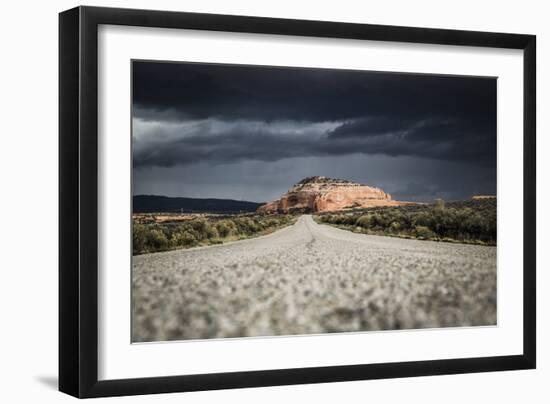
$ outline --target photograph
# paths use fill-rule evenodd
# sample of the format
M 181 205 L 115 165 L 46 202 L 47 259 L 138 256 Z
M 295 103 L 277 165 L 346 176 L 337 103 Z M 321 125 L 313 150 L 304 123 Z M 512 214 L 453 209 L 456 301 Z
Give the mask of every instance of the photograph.
M 363 332 L 497 326 L 497 77 L 299 67 L 210 63 L 157 60 L 131 60 L 131 106 L 132 204 L 131 343 L 254 337 L 273 337 Z

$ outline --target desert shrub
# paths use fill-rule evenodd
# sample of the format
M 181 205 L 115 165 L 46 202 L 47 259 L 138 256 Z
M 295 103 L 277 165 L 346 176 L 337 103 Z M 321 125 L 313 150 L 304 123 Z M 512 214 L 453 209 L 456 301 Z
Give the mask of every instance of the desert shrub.
M 375 228 L 379 228 L 382 229 L 387 228 L 390 222 L 390 220 L 388 220 L 388 216 L 383 214 L 377 213 L 373 215 L 372 219 L 372 223 Z
M 196 245 L 197 241 L 195 237 L 191 232 L 184 230 L 185 231 L 177 232 L 173 233 L 172 236 L 171 240 L 173 247 L 190 246 Z
M 199 240 L 203 240 L 207 237 L 207 233 L 208 225 L 205 219 L 200 218 L 200 219 L 193 220 L 188 222 L 187 225 L 190 226 L 190 230 L 192 230 L 192 235 Z
M 147 243 L 147 230 L 146 226 L 138 223 L 135 223 L 133 227 L 133 253 L 135 254 L 140 252 L 145 251 Z
M 463 224 L 463 227 L 466 232 L 476 238 L 480 238 L 481 234 L 484 232 L 485 224 L 484 218 L 480 215 L 476 213 L 468 217 Z
M 370 228 L 371 226 L 372 221 L 371 219 L 371 215 L 361 215 L 356 221 L 356 225 L 365 228 Z
M 240 234 L 249 235 L 247 234 L 252 234 L 259 231 L 260 230 L 258 225 L 252 219 L 247 217 L 242 217 L 244 218 L 237 219 L 235 220 L 235 224 L 236 224 Z
M 347 225 L 354 225 L 357 219 L 352 215 L 343 215 L 342 220 L 341 218 L 341 223 Z
M 175 248 L 183 248 L 207 244 L 220 244 L 224 239 L 236 237 L 250 237 L 266 231 L 271 231 L 293 222 L 295 215 L 261 215 L 235 215 L 222 217 L 198 217 L 183 222 L 145 223 L 139 218 L 134 220 L 133 231 L 133 254 L 163 251 Z
M 393 221 L 390 225 L 390 231 L 393 233 L 399 233 L 399 232 L 401 229 L 401 224 L 399 222 L 395 221 Z
M 237 229 L 234 222 L 230 220 L 221 220 L 216 223 L 216 227 L 219 235 L 221 237 L 228 237 L 237 233 Z
M 230 233 L 230 229 L 228 225 L 227 225 L 225 221 L 221 221 L 216 224 L 216 227 L 221 238 L 222 237 L 227 237 Z
M 416 226 L 415 229 L 415 233 L 416 237 L 423 239 L 430 239 L 435 237 L 435 233 L 427 227 L 425 226 Z
M 212 239 L 220 237 L 217 229 L 216 226 L 211 224 L 207 223 L 204 229 L 205 231 L 205 235 L 207 239 Z
M 406 237 L 433 238 L 444 240 L 472 241 L 484 244 L 496 244 L 497 233 L 496 199 L 489 200 L 446 202 L 439 200 L 430 205 L 413 205 L 397 207 L 386 207 L 357 209 L 345 214 L 323 214 L 317 217 L 320 222 L 347 227 L 355 231 L 361 232 L 365 229 L 375 233 L 398 235 Z
M 429 228 L 434 227 L 434 220 L 432 213 L 434 212 L 421 212 L 413 216 L 412 224 L 416 227 L 418 226 L 425 227 Z
M 152 229 L 148 234 L 147 240 L 147 244 L 151 247 L 151 251 L 156 251 L 166 249 L 170 246 L 167 238 L 163 231 L 159 229 Z

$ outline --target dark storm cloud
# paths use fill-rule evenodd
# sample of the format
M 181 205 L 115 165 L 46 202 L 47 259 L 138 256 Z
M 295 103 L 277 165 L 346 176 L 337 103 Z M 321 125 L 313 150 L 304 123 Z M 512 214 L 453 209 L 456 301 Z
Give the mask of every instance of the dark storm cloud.
M 142 137 L 134 135 L 134 165 L 139 166 L 175 166 L 206 160 L 213 164 L 250 160 L 271 161 L 292 157 L 343 155 L 352 153 L 418 156 L 446 160 L 467 161 L 481 165 L 495 164 L 496 158 L 496 80 L 483 78 L 381 73 L 319 69 L 308 69 L 177 63 L 133 62 L 133 81 L 134 127 L 141 127 Z
M 391 116 L 362 119 L 347 123 L 337 128 L 327 136 L 332 140 L 337 139 L 353 146 L 365 153 L 379 153 L 393 156 L 408 155 L 439 159 L 468 161 L 484 165 L 495 163 L 496 155 L 495 129 L 484 128 L 483 124 L 464 119 L 430 119 L 417 121 L 397 120 Z
M 198 119 L 213 117 L 222 119 L 289 120 L 319 121 L 342 120 L 364 116 L 392 116 L 401 118 L 438 115 L 471 117 L 475 116 L 480 119 L 494 119 L 491 113 L 495 114 L 496 81 L 492 79 L 411 74 L 383 73 L 343 70 L 291 68 L 213 64 L 133 62 L 133 104 L 147 117 L 147 110 L 165 114 L 173 118 Z
M 443 121 L 396 122 L 389 118 L 384 120 L 376 119 L 361 119 L 344 123 L 332 122 L 317 123 L 288 121 L 278 122 L 205 120 L 180 123 L 159 123 L 134 120 L 134 131 L 143 135 L 134 135 L 134 163 L 135 167 L 148 166 L 168 166 L 185 165 L 201 161 L 208 161 L 212 164 L 228 163 L 248 160 L 273 161 L 295 157 L 345 155 L 357 153 L 368 154 L 382 154 L 390 156 L 415 156 L 443 160 L 468 161 L 477 165 L 487 165 L 495 162 L 495 143 L 478 129 L 463 122 Z
M 257 121 L 229 121 L 209 120 L 180 123 L 154 123 L 134 120 L 134 167 L 147 166 L 170 166 L 191 164 L 201 161 L 207 161 L 211 164 L 229 163 L 249 160 L 266 161 L 275 161 L 286 158 L 313 155 L 344 154 L 350 153 L 347 146 L 341 150 L 326 150 L 326 131 L 336 125 L 332 123 L 309 123 L 289 121 L 268 123 Z
M 134 192 L 197 197 L 224 197 L 262 201 L 277 197 L 293 183 L 306 176 L 322 175 L 349 179 L 381 187 L 401 200 L 463 199 L 475 194 L 494 194 L 496 190 L 496 79 L 338 70 L 182 63 L 133 62 L 133 129 Z
M 392 134 L 405 135 L 417 126 L 422 124 L 422 122 L 417 123 L 407 118 L 395 119 L 389 116 L 372 116 L 351 121 L 345 123 L 335 130 L 330 136 L 334 138 L 348 138 L 365 137 L 379 135 L 385 135 Z

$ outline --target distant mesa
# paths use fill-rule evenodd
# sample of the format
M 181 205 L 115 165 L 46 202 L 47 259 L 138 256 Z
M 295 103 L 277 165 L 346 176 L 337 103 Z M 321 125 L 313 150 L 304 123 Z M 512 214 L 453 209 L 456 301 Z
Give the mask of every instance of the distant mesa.
M 336 211 L 349 209 L 408 205 L 412 202 L 403 202 L 392 200 L 391 195 L 378 188 L 357 183 L 347 180 L 330 178 L 322 176 L 315 176 L 305 178 L 297 183 L 279 199 L 260 206 L 256 212 L 261 213 L 278 213 L 301 212 L 305 213 L 312 212 Z
M 496 199 L 496 195 L 475 195 L 470 199 L 475 200 L 479 200 L 492 199 Z

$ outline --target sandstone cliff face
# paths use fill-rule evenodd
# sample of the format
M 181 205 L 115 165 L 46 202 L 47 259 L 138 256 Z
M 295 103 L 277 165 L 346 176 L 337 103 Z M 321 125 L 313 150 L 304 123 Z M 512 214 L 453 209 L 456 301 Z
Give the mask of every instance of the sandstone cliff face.
M 344 209 L 389 206 L 398 206 L 406 203 L 392 200 L 390 195 L 386 193 L 381 189 L 360 184 L 345 180 L 340 180 L 317 176 L 306 178 L 296 184 L 285 194 L 278 200 L 265 204 L 258 208 L 258 213 L 285 213 L 294 211 L 309 212 L 335 211 Z

